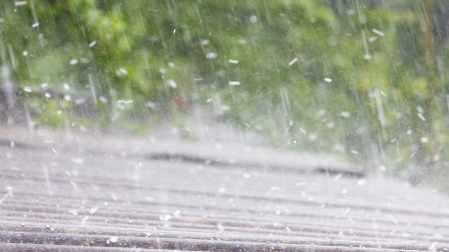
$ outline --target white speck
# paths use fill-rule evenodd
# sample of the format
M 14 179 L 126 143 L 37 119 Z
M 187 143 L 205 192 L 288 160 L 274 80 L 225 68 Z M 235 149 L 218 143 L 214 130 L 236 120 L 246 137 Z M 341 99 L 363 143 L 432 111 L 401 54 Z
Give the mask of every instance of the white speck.
M 78 164 L 83 164 L 83 162 L 84 162 L 82 158 L 78 158 L 74 159 L 72 157 L 71 161 Z
M 293 60 L 289 62 L 289 66 L 293 65 L 296 61 L 297 63 L 298 58 L 294 58 Z
M 118 237 L 110 237 L 109 240 L 111 243 L 116 243 L 118 241 Z
M 382 91 L 379 92 L 386 97 L 388 96 Z
M 343 189 L 342 194 L 346 194 L 347 192 L 347 190 L 345 189 Z
M 176 29 L 173 30 L 173 35 L 175 35 L 176 31 Z
M 163 68 L 160 68 L 159 71 L 163 74 L 167 73 L 165 72 L 167 71 Z
M 306 134 L 306 131 L 302 128 L 300 128 L 300 130 L 302 134 Z
M 153 234 L 150 233 L 145 233 L 146 236 L 149 237 Z
M 62 114 L 62 112 L 63 111 L 59 110 L 57 112 L 58 115 Z
M 351 16 L 355 14 L 356 13 L 354 9 L 350 9 L 348 10 L 347 11 L 347 15 Z
M 384 36 L 384 33 L 376 29 L 371 30 L 376 34 L 380 36 Z
M 177 211 L 173 211 L 172 213 L 175 218 L 180 219 L 181 219 L 180 212 L 182 211 L 178 210 L 175 210 Z
M 151 102 L 147 102 L 146 105 L 147 107 L 156 108 L 156 104 L 155 103 L 150 101 Z
M 218 229 L 222 232 L 226 230 L 225 229 L 221 223 L 219 223 L 216 225 Z
M 270 190 L 273 191 L 277 191 L 281 189 L 278 187 L 271 187 Z
M 34 28 L 39 26 L 39 23 L 35 23 L 31 26 Z
M 342 111 L 341 113 L 341 117 L 342 116 L 346 118 L 348 118 L 350 115 L 350 113 L 346 111 Z
M 92 208 L 91 208 L 89 212 L 91 214 L 93 214 L 99 210 L 99 208 L 100 207 L 96 206 Z
M 354 154 L 358 154 L 359 152 L 355 150 L 351 150 L 352 153 Z
M 69 213 L 76 216 L 77 215 L 79 214 L 76 212 L 79 212 L 75 209 L 71 209 L 70 208 Z
M 117 197 L 114 195 L 112 195 L 112 198 L 115 200 L 113 201 L 117 201 Z
M 39 86 L 44 89 L 47 87 L 48 87 L 48 83 L 43 83 Z
M 296 186 L 300 186 L 307 185 L 307 182 L 300 182 L 296 183 Z
M 377 40 L 377 37 L 375 36 L 371 37 L 367 40 L 370 42 L 373 42 Z
M 390 220 L 391 219 L 393 223 L 398 224 L 398 221 L 391 215 L 389 215 Z
M 247 44 L 247 40 L 243 39 L 241 39 L 237 42 L 239 42 L 239 44 Z
M 43 95 L 47 98 L 50 98 L 51 96 L 51 94 L 50 93 L 46 93 Z
M 86 64 L 90 62 L 91 61 L 87 58 L 82 58 L 80 59 L 81 63 Z
M 418 117 L 423 121 L 426 121 L 425 117 L 420 113 L 418 113 Z
M 24 50 L 26 51 L 23 51 L 23 55 L 26 56 L 28 56 L 28 51 Z
M 234 85 L 232 86 L 239 85 L 240 85 L 240 81 L 231 81 L 230 80 L 229 85 Z
M 106 103 L 108 102 L 106 101 L 108 101 L 106 97 L 102 96 L 100 96 L 99 99 L 101 102 Z
M 424 113 L 424 111 L 422 107 L 421 106 L 417 106 L 416 111 L 417 109 L 418 113 L 422 113 L 420 114 Z
M 117 100 L 117 103 L 122 104 L 120 103 L 128 104 L 133 103 L 133 100 Z
M 346 208 L 343 214 L 344 215 L 346 215 L 350 210 L 350 208 Z
M 151 202 L 155 201 L 154 200 L 154 198 L 148 196 L 144 198 L 146 199 L 144 200 Z
M 237 64 L 240 62 L 237 60 L 230 59 L 228 62 L 233 64 Z
M 410 129 L 408 130 L 407 130 L 406 134 L 411 135 L 412 134 L 412 130 Z
M 342 153 L 346 152 L 345 151 L 344 146 L 340 144 L 335 144 L 337 145 L 334 145 L 333 149 L 336 151 L 338 151 Z
M 422 137 L 421 140 L 422 143 L 427 143 L 428 142 L 428 138 L 426 137 Z
M 364 57 L 364 59 L 369 60 L 373 57 L 369 54 L 365 54 Z
M 169 84 L 171 87 L 176 88 L 177 86 L 177 84 L 172 80 L 168 80 Z
M 70 101 L 71 100 L 71 96 L 69 95 L 64 95 L 64 99 L 67 101 Z
M 209 44 L 209 40 L 202 40 L 201 43 L 203 45 L 208 45 Z
M 171 67 L 175 67 L 175 64 L 173 62 L 169 62 L 168 65 Z
M 250 22 L 253 23 L 257 23 L 258 19 L 257 16 L 253 15 L 250 17 Z
M 318 135 L 315 133 L 311 133 L 309 136 L 309 141 L 313 141 L 317 139 Z
M 119 71 L 124 74 L 127 75 L 128 73 L 128 71 L 122 68 L 120 68 Z
M 213 99 L 209 99 L 205 102 L 211 102 L 212 100 Z
M 248 174 L 246 173 L 244 173 L 243 176 L 244 177 L 249 179 L 250 178 L 252 177 Z
M 366 184 L 366 179 L 361 179 L 357 181 L 357 185 L 361 186 L 365 184 Z
M 386 167 L 382 165 L 382 166 L 379 167 L 379 170 L 383 172 L 384 172 L 388 169 Z
M 89 45 L 89 47 L 94 47 L 95 46 L 97 42 L 96 41 L 92 41 Z
M 53 147 L 52 150 L 56 155 L 57 153 L 57 152 Z
M 211 52 L 207 54 L 206 57 L 206 58 L 211 59 L 216 58 L 217 57 L 217 53 L 213 52 Z
M 323 116 L 326 112 L 325 110 L 321 109 L 319 110 L 317 115 L 319 116 Z
M 335 123 L 333 122 L 329 122 L 327 125 L 328 128 L 333 128 L 335 125 Z
M 330 83 L 331 81 L 332 83 L 332 79 L 328 78 L 324 78 L 325 81 Z
M 28 92 L 32 92 L 32 89 L 29 87 L 24 87 L 24 91 Z
M 77 59 L 73 59 L 70 61 L 70 65 L 75 65 L 79 62 L 78 61 Z
M 16 6 L 20 6 L 28 4 L 27 3 L 27 1 L 15 1 L 14 4 Z
M 344 174 L 340 173 L 339 174 L 335 176 L 334 181 L 338 181 L 343 175 Z

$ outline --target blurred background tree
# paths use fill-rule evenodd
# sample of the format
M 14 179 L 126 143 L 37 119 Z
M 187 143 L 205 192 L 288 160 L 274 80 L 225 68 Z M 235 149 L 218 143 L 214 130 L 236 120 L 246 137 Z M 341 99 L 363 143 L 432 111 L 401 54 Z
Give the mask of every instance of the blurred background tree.
M 449 4 L 443 1 L 419 0 L 384 1 L 308 0 L 265 1 L 247 0 L 148 1 L 140 0 L 75 0 L 59 1 L 47 0 L 19 1 L 5 0 L 0 3 L 0 21 L 2 60 L 2 82 L 16 83 L 18 98 L 15 104 L 24 111 L 15 113 L 16 118 L 25 118 L 30 126 L 36 124 L 49 127 L 69 128 L 75 125 L 81 130 L 99 126 L 104 130 L 119 126 L 131 131 L 151 131 L 151 125 L 166 118 L 177 118 L 178 122 L 193 115 L 193 108 L 200 106 L 210 110 L 215 117 L 258 132 L 279 148 L 328 153 L 332 152 L 350 159 L 364 168 L 401 174 L 419 182 L 423 177 L 445 179 L 449 154 L 447 149 L 449 117 L 447 89 L 449 77 L 446 73 L 449 26 Z M 4 113 L 2 121 L 7 122 L 8 113 Z

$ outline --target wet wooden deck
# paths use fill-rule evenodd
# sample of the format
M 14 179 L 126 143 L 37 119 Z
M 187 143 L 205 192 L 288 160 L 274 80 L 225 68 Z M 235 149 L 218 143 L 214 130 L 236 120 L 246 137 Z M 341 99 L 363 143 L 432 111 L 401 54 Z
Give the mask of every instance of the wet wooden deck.
M 0 134 L 0 251 L 144 251 L 149 250 L 170 251 L 175 250 L 198 251 L 441 251 L 449 249 L 449 203 L 447 197 L 425 188 L 416 188 L 405 182 L 362 173 L 353 168 L 320 160 L 276 153 L 209 147 L 153 144 L 144 139 L 140 141 L 36 132 L 32 135 L 19 129 L 3 129 Z

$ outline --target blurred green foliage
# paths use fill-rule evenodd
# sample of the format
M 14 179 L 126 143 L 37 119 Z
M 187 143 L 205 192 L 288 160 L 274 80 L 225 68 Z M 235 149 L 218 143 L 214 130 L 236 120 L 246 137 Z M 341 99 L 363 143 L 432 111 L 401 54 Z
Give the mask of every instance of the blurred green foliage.
M 1 41 L 6 52 L 11 47 L 7 63 L 12 70 L 13 77 L 34 114 L 38 115 L 41 122 L 57 127 L 74 121 L 77 114 L 68 108 L 78 106 L 76 100 L 83 99 L 98 113 L 92 118 L 105 129 L 112 124 L 125 122 L 138 125 L 126 128 L 145 133 L 144 126 L 147 117 L 177 115 L 182 111 L 189 114 L 193 105 L 209 106 L 216 116 L 264 134 L 277 147 L 321 152 L 336 152 L 349 157 L 365 168 L 386 167 L 418 177 L 425 171 L 445 177 L 445 162 L 449 157 L 447 149 L 449 117 L 446 93 L 447 45 L 444 27 L 445 16 L 437 14 L 448 4 L 426 0 L 391 1 L 299 0 L 270 1 L 246 0 L 192 0 L 186 1 L 164 0 L 57 0 L 12 1 L 0 2 L 0 19 Z M 25 95 L 24 86 L 36 92 L 43 92 L 42 83 L 47 83 L 54 92 L 72 96 L 63 104 Z M 66 123 L 59 122 L 56 118 L 65 118 Z M 65 116 L 54 114 L 62 110 Z

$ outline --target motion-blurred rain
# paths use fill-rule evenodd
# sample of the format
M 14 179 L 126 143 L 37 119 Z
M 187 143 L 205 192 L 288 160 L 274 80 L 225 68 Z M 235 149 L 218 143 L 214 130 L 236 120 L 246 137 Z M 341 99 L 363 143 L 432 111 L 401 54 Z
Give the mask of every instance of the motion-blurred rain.
M 449 115 L 448 74 L 449 1 L 389 0 L 377 1 L 365 0 L 287 0 L 279 1 L 257 0 L 202 0 L 194 1 L 166 0 L 65 0 L 30 0 L 24 1 L 2 0 L 0 4 L 1 99 L 1 123 L 11 125 L 26 125 L 31 132 L 36 128 L 110 134 L 117 133 L 157 138 L 162 133 L 196 141 L 207 141 L 207 132 L 212 129 L 205 119 L 228 125 L 235 134 L 255 134 L 260 144 L 283 150 L 331 154 L 347 160 L 365 170 L 398 175 L 418 183 L 425 177 L 444 181 L 448 168 Z

